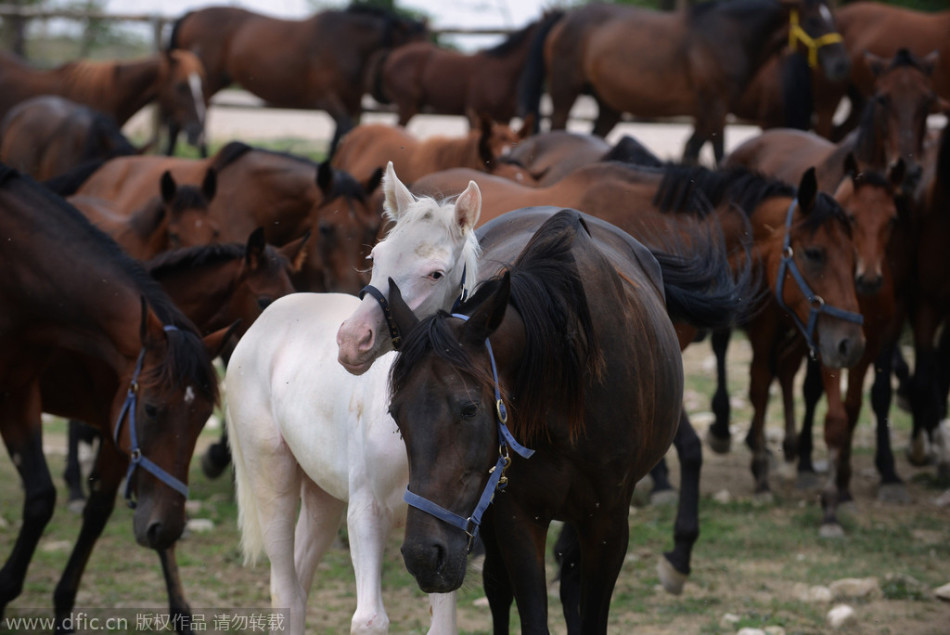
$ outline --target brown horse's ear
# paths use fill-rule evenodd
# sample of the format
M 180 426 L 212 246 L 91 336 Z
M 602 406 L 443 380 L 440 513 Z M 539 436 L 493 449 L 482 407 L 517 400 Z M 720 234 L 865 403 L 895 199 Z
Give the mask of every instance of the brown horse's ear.
M 400 181 L 396 175 L 392 161 L 387 164 L 386 174 L 383 180 L 384 202 L 384 208 L 393 219 L 397 221 L 406 208 L 414 202 L 414 197 L 405 185 Z
M 802 214 L 806 214 L 811 211 L 814 205 L 818 190 L 816 175 L 816 171 L 814 167 L 810 167 L 802 176 L 798 189 L 797 196 L 798 203 Z
M 524 117 L 521 127 L 517 133 L 517 137 L 521 140 L 526 139 L 532 135 L 535 130 L 536 124 L 536 117 L 535 113 L 531 112 Z
M 883 74 L 887 67 L 888 61 L 874 54 L 867 50 L 864 50 L 863 55 L 864 61 L 871 72 L 876 78 Z
M 935 68 L 939 61 L 939 50 L 935 50 L 920 59 L 920 69 L 928 76 L 932 76 Z
M 214 167 L 209 167 L 202 182 L 202 192 L 207 202 L 209 202 L 213 199 L 216 193 L 216 171 Z
M 169 170 L 165 170 L 161 176 L 160 185 L 162 200 L 167 204 L 171 202 L 174 198 L 177 190 L 177 185 Z
M 844 174 L 853 180 L 857 177 L 860 172 L 858 164 L 853 152 L 849 152 L 844 159 Z
M 307 257 L 307 252 L 305 247 L 311 235 L 310 229 L 302 237 L 290 242 L 279 248 L 279 252 L 291 262 L 291 268 L 294 273 L 300 272 Z
M 456 200 L 455 207 L 455 213 L 456 221 L 463 235 L 476 226 L 481 213 L 482 199 L 480 189 L 475 181 L 470 181 L 467 187 L 459 196 Z
M 463 327 L 462 338 L 465 342 L 475 345 L 480 344 L 494 332 L 500 325 L 504 317 L 509 300 L 510 292 L 510 272 L 506 270 L 500 279 L 494 283 L 495 287 L 477 307 Z
M 397 285 L 391 277 L 388 279 L 389 285 L 389 303 L 392 316 L 395 323 L 400 333 L 403 337 L 411 331 L 419 321 L 419 320 L 405 302 Z
M 209 358 L 213 360 L 221 354 L 233 336 L 235 336 L 241 322 L 240 318 L 229 326 L 204 336 L 202 339 L 205 349 L 208 354 Z
M 479 117 L 480 134 L 478 145 L 478 149 L 479 157 L 483 164 L 490 167 L 495 161 L 495 157 L 493 153 L 491 143 L 493 127 L 493 123 L 491 119 L 480 112 Z
M 262 261 L 266 247 L 266 244 L 263 227 L 257 227 L 249 236 L 245 250 L 245 264 L 252 270 L 258 269 Z
M 333 169 L 328 161 L 319 163 L 316 176 L 316 184 L 324 195 L 328 196 L 332 190 L 333 180 Z
M 367 194 L 371 194 L 381 185 L 383 178 L 383 167 L 378 167 L 369 178 L 364 185 L 364 190 Z
M 901 157 L 888 168 L 887 177 L 889 182 L 894 189 L 898 191 L 902 188 L 907 172 L 907 167 L 903 157 Z

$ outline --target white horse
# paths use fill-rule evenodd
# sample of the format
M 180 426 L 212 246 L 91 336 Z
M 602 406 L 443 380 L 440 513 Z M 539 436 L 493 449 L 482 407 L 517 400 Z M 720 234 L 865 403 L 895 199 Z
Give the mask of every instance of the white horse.
M 299 293 L 283 297 L 268 308 L 242 338 L 230 360 L 225 381 L 228 397 L 228 426 L 237 487 L 242 544 L 246 560 L 251 563 L 264 551 L 271 562 L 271 599 L 273 608 L 291 608 L 291 633 L 304 633 L 307 596 L 318 562 L 335 537 L 346 508 L 351 556 L 357 581 L 357 607 L 350 626 L 353 633 L 386 633 L 390 624 L 382 602 L 381 567 L 385 543 L 393 528 L 405 522 L 406 505 L 401 498 L 409 480 L 405 447 L 388 412 L 388 376 L 393 354 L 384 356 L 357 378 L 336 362 L 337 345 L 333 337 L 344 318 L 356 310 L 361 301 L 349 295 Z M 460 197 L 454 205 L 423 199 L 402 205 L 406 198 L 393 192 L 397 181 L 391 167 L 385 182 L 388 215 L 397 222 L 385 239 L 411 240 L 418 229 L 429 239 L 413 242 L 428 254 L 430 264 L 440 261 L 444 277 L 452 277 L 456 254 L 469 254 L 473 273 L 478 243 L 455 252 L 443 250 L 431 237 L 439 233 L 445 241 L 455 234 L 472 235 L 480 204 L 480 195 Z M 432 634 L 456 633 L 454 594 L 432 594 Z M 426 274 L 428 281 L 419 286 L 439 287 L 439 277 Z M 440 218 L 450 223 L 435 233 Z

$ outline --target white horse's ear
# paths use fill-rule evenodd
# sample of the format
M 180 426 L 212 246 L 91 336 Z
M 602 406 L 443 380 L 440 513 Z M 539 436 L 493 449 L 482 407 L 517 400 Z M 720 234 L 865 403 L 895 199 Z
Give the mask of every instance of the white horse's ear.
M 456 221 L 463 233 L 473 229 L 476 225 L 480 216 L 482 203 L 480 189 L 475 181 L 470 181 L 467 187 L 459 196 L 456 201 L 455 208 Z
M 384 201 L 384 209 L 397 221 L 399 217 L 414 200 L 414 198 L 406 186 L 400 181 L 396 175 L 392 161 L 388 162 L 386 173 L 383 179 Z

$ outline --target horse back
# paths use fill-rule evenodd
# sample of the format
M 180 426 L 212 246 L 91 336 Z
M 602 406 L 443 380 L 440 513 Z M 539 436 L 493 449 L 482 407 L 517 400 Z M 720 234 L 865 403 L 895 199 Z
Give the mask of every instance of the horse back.
M 779 128 L 769 130 L 745 142 L 733 151 L 726 159 L 725 166 L 742 166 L 797 186 L 805 171 L 810 167 L 818 166 L 826 162 L 836 151 L 836 145 L 816 134 L 799 130 Z M 842 174 L 843 159 L 837 167 L 837 180 L 833 182 L 835 175 L 830 173 L 825 182 L 820 182 L 821 189 L 832 192 L 836 189 Z M 819 169 L 819 178 L 823 170 Z

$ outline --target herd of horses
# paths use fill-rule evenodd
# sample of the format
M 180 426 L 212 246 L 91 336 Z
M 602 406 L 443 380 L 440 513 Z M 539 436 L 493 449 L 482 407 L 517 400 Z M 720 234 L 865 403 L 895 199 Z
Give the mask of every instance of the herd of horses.
M 673 444 L 682 470 L 673 549 L 658 560 L 659 579 L 672 594 L 682 591 L 699 531 L 700 440 L 683 407 L 682 349 L 708 335 L 717 357 L 718 382 L 707 446 L 720 453 L 731 449 L 725 357 L 732 330 L 742 328 L 752 347 L 749 393 L 754 412 L 748 436 L 754 492 L 768 495 L 770 459 L 764 417 L 773 379 L 782 386 L 786 462 L 797 461 L 800 482 L 821 488 L 822 536 L 841 536 L 837 508 L 850 498 L 851 444 L 870 369 L 882 499 L 907 499 L 893 456 L 888 420 L 895 372 L 912 407 L 914 427 L 908 458 L 917 465 L 932 461 L 950 387 L 950 278 L 944 246 L 950 241 L 950 126 L 931 130 L 927 117 L 950 109 L 948 13 L 926 14 L 860 1 L 833 12 L 823 0 L 719 0 L 670 14 L 602 3 L 547 12 L 494 47 L 468 55 L 428 43 L 425 23 L 367 6 L 323 11 L 305 20 L 279 20 L 230 6 L 191 11 L 174 24 L 168 50 L 136 62 L 73 62 L 52 70 L 36 69 L 10 55 L 0 56 L 0 261 L 7 272 L 0 280 L 0 433 L 24 485 L 23 524 L 0 576 L 0 611 L 20 594 L 31 558 L 55 508 L 56 490 L 43 453 L 41 412 L 69 418 L 71 447 L 89 425 L 101 439 L 87 489 L 70 452 L 70 499 L 82 504 L 83 526 L 53 599 L 59 625 L 72 611 L 81 575 L 124 480 L 137 542 L 159 553 L 173 616 L 190 614 L 174 551 L 184 527 L 189 467 L 201 429 L 219 400 L 215 357 L 226 362 L 226 435 L 202 461 L 208 475 L 219 473 L 232 457 L 245 557 L 269 557 L 272 606 L 290 609 L 290 631 L 304 633 L 307 596 L 319 562 L 345 518 L 358 590 L 352 632 L 387 632 L 381 582 L 383 548 L 394 527 L 405 526 L 402 559 L 432 603 L 432 633 L 455 632 L 455 597 L 476 543 L 485 548 L 483 579 L 495 632 L 507 632 L 514 600 L 523 632 L 547 632 L 546 537 L 552 520 L 565 521 L 558 543 L 561 601 L 569 633 L 605 633 L 611 596 L 628 544 L 628 511 L 635 484 L 650 473 L 657 489 L 669 487 L 663 457 Z M 231 141 L 208 157 L 204 132 L 210 97 L 233 82 L 277 106 L 326 110 L 337 126 L 323 162 Z M 696 124 L 680 162 L 663 162 L 635 139 L 604 140 L 625 113 L 646 117 L 690 116 Z M 148 154 L 123 136 L 120 125 L 152 101 L 169 129 L 168 153 L 182 129 L 203 152 L 198 160 Z M 462 137 L 417 139 L 403 126 L 422 111 L 465 116 L 472 130 Z M 828 476 L 818 481 L 812 460 L 815 405 L 824 392 Z M 770 128 L 726 154 L 723 135 L 730 112 Z M 592 135 L 564 131 L 572 104 L 584 92 L 599 106 Z M 357 124 L 365 93 L 395 105 L 399 125 Z M 800 431 L 794 413 L 793 379 L 806 358 L 805 415 Z M 897 345 L 908 323 L 915 339 L 912 374 Z M 550 131 L 540 133 L 540 95 L 551 96 Z M 715 168 L 696 165 L 704 143 L 712 142 Z M 846 95 L 851 115 L 836 123 L 830 114 Z M 950 475 L 950 456 L 936 456 L 938 472 Z

